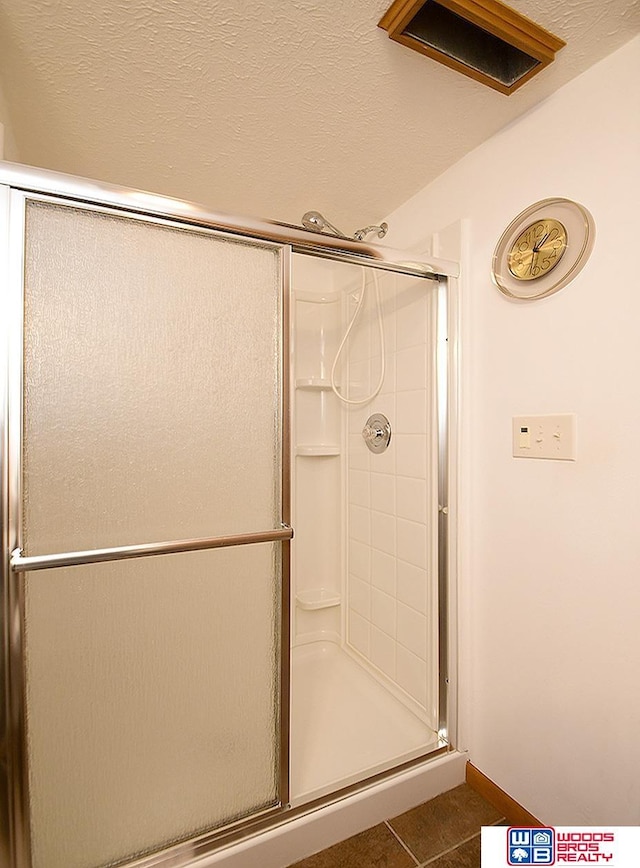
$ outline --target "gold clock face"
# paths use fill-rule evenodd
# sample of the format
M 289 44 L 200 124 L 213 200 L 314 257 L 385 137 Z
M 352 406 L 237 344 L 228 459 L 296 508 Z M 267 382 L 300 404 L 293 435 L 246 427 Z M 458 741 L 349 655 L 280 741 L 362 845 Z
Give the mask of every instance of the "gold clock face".
M 567 248 L 567 233 L 563 224 L 554 219 L 539 219 L 525 228 L 513 243 L 507 258 L 508 268 L 512 275 L 519 280 L 526 281 L 534 280 L 550 273 L 559 263 Z

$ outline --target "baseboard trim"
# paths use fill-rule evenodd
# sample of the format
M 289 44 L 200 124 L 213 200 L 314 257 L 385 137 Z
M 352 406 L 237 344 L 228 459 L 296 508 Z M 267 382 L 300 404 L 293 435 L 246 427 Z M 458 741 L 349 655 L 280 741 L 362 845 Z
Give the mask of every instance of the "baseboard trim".
M 479 770 L 471 762 L 467 762 L 466 769 L 466 781 L 468 785 L 482 796 L 499 811 L 500 811 L 510 825 L 532 827 L 544 827 L 544 824 L 517 802 L 496 784 Z

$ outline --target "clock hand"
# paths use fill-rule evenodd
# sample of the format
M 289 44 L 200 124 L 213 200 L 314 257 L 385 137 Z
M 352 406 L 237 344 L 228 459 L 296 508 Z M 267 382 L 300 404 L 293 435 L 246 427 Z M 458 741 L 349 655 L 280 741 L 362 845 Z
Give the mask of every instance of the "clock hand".
M 533 250 L 534 254 L 539 252 L 541 248 L 549 237 L 551 233 L 550 232 L 543 236 L 543 237 L 539 243 L 533 246 Z

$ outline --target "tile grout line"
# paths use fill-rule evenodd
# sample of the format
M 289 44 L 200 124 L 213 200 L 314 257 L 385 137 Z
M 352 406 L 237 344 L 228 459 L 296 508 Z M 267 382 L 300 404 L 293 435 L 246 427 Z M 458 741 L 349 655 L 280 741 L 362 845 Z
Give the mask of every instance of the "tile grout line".
M 480 832 L 478 832 L 473 835 L 459 842 L 455 845 L 443 851 L 424 862 L 419 864 L 418 868 L 425 868 L 435 862 L 442 857 L 457 850 L 461 846 L 471 841 L 480 836 Z
M 395 831 L 391 826 L 388 821 L 384 821 L 384 824 L 402 847 L 411 857 L 414 861 L 417 867 L 420 864 L 418 859 L 405 843 L 402 839 Z

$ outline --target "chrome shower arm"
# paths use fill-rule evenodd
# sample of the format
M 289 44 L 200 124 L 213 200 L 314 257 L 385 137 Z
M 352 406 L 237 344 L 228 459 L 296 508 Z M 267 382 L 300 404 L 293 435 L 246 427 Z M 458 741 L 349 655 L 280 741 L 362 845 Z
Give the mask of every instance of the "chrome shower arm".
M 370 225 L 357 230 L 352 236 L 347 236 L 336 227 L 329 221 L 319 211 L 308 211 L 303 216 L 301 222 L 303 227 L 312 231 L 322 232 L 327 230 L 337 237 L 348 239 L 352 238 L 359 242 L 364 241 L 369 234 L 375 232 L 378 238 L 384 238 L 388 230 L 388 224 L 383 222 L 379 225 Z
M 376 232 L 378 238 L 384 238 L 388 230 L 388 224 L 384 222 L 379 225 L 370 225 L 356 231 L 352 237 L 357 241 L 361 241 L 365 240 L 366 236 L 374 232 Z

